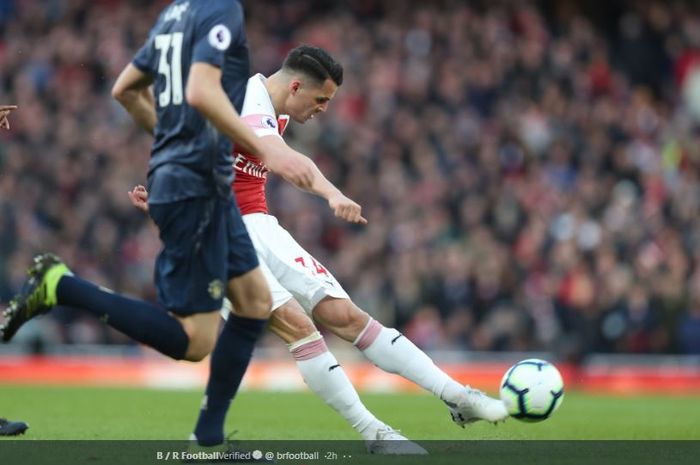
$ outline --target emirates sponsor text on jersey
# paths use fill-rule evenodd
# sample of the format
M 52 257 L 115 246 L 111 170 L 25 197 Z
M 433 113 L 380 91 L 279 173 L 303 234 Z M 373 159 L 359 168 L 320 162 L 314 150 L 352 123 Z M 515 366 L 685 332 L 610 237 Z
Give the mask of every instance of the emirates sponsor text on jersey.
M 238 172 L 245 173 L 245 174 L 265 179 L 267 176 L 268 171 L 269 171 L 265 165 L 258 163 L 252 160 L 245 155 L 240 153 L 236 155 L 234 162 L 234 169 Z

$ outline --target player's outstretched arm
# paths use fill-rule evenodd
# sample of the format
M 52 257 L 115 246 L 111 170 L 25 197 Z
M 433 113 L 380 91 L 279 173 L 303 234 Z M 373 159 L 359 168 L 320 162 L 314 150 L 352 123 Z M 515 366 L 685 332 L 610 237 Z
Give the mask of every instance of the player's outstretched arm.
M 230 139 L 243 150 L 257 157 L 266 164 L 268 168 L 289 180 L 308 189 L 313 182 L 314 173 L 312 167 L 304 160 L 298 157 L 293 157 L 286 153 L 280 152 L 279 147 L 273 146 L 259 138 L 253 132 L 241 119 L 221 86 L 221 71 L 218 67 L 202 62 L 198 62 L 191 65 L 186 90 L 186 98 L 189 105 L 196 109 L 205 117 L 222 133 Z
M 0 105 L 0 129 L 10 129 L 9 118 L 8 118 L 11 111 L 17 109 L 17 105 Z
M 346 196 L 334 185 L 326 178 L 315 163 L 308 157 L 296 151 L 287 145 L 281 137 L 269 135 L 260 138 L 271 146 L 274 146 L 279 153 L 283 153 L 286 157 L 302 159 L 304 163 L 308 164 L 313 173 L 313 179 L 311 185 L 307 187 L 299 184 L 290 179 L 285 177 L 285 179 L 304 190 L 317 195 L 327 200 L 336 217 L 343 219 L 349 222 L 355 223 L 366 224 L 367 220 L 361 215 L 361 206 Z M 277 171 L 265 161 L 266 166 L 273 172 Z
M 140 70 L 130 63 L 123 70 L 112 88 L 112 95 L 129 113 L 136 122 L 136 123 L 153 135 L 157 122 L 157 118 L 154 98 L 150 87 L 152 80 L 150 76 Z

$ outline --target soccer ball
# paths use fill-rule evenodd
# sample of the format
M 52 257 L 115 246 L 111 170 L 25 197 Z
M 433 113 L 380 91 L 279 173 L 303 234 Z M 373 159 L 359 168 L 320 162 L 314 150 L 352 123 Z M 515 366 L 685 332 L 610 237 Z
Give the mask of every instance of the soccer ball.
M 538 359 L 528 359 L 519 362 L 514 365 L 506 372 L 501 381 L 500 396 L 511 416 L 519 420 L 529 422 L 538 422 L 547 419 L 561 405 L 564 396 L 563 381 L 559 372 L 555 366 L 546 361 Z

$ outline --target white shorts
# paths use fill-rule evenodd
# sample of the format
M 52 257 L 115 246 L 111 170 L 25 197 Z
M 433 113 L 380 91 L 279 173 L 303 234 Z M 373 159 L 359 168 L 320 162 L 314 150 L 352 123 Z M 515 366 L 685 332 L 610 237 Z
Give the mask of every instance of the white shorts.
M 245 214 L 243 219 L 256 251 L 262 271 L 270 288 L 272 299 L 272 311 L 278 308 L 294 297 L 310 316 L 314 307 L 325 297 L 350 298 L 331 273 L 298 244 L 290 234 L 280 225 L 274 216 L 261 213 Z

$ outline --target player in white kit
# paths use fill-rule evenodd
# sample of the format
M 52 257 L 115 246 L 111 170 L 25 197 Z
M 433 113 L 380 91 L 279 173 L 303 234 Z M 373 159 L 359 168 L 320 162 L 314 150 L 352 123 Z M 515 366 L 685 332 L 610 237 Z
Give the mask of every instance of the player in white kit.
M 422 454 L 426 451 L 376 418 L 361 402 L 356 391 L 317 330 L 312 319 L 355 346 L 377 367 L 413 381 L 446 403 L 453 419 L 460 426 L 479 420 L 497 422 L 505 420 L 508 415 L 502 402 L 456 382 L 434 364 L 428 356 L 395 329 L 385 327 L 355 305 L 331 273 L 299 245 L 268 211 L 265 191 L 268 169 L 252 155 L 236 152 L 235 160 L 236 175 L 232 187 L 270 289 L 273 302 L 269 328 L 286 342 L 307 385 L 342 416 L 363 436 L 370 452 L 390 454 Z M 272 138 L 289 150 L 282 137 L 290 117 L 301 124 L 326 109 L 342 81 L 342 69 L 324 50 L 309 46 L 301 46 L 290 52 L 281 70 L 267 78 L 258 74 L 249 79 L 241 117 L 259 137 Z M 325 198 L 337 217 L 356 223 L 366 223 L 359 205 L 347 197 L 323 176 L 314 164 L 316 175 L 310 192 Z M 147 191 L 138 185 L 129 195 L 135 206 L 146 210 Z

